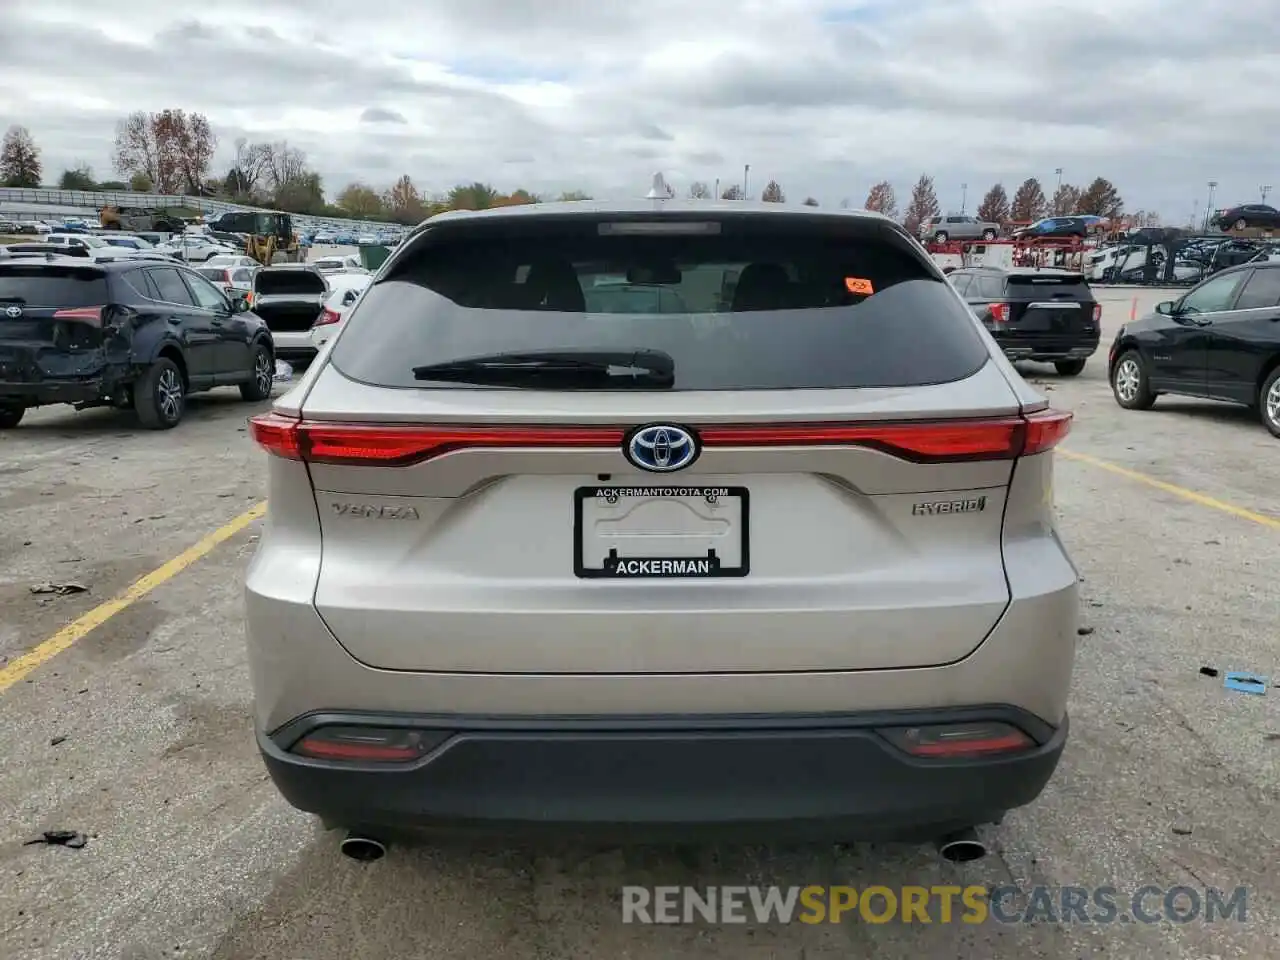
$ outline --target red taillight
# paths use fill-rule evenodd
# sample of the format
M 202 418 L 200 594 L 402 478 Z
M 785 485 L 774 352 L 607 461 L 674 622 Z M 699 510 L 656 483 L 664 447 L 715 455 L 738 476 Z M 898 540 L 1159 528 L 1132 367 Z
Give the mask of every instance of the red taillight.
M 232 275 L 233 271 L 229 270 L 224 270 L 224 282 L 229 285 L 233 283 Z
M 1053 448 L 1065 439 L 1069 433 L 1073 417 L 1071 412 L 1052 409 L 1026 415 L 1026 432 L 1020 456 L 1029 456 L 1045 452 Z
M 1035 746 L 1034 741 L 1019 729 L 1003 722 L 982 722 L 966 724 L 951 724 L 916 727 L 883 728 L 878 732 L 898 748 L 913 756 L 930 759 L 953 759 L 1025 750 Z
M 479 448 L 547 448 L 620 449 L 628 431 L 619 427 L 484 426 L 479 427 L 380 425 L 304 421 L 272 413 L 250 418 L 252 438 L 270 453 L 288 459 L 327 464 L 405 466 L 460 450 Z M 1071 413 L 1048 410 L 1023 417 L 902 423 L 852 424 L 791 424 L 768 426 L 711 426 L 699 431 L 703 448 L 841 446 L 869 446 L 908 460 L 922 463 L 1003 460 L 1044 452 L 1060 442 L 1069 432 Z
M 447 731 L 426 731 L 346 726 L 327 726 L 311 732 L 296 743 L 291 749 L 293 753 L 314 759 L 366 763 L 402 763 L 420 759 L 451 736 Z
M 313 326 L 319 326 L 338 324 L 342 318 L 340 314 L 328 307 L 324 307 L 319 316 L 314 322 Z
M 989 311 L 994 324 L 998 326 L 1006 324 L 1009 319 L 1009 304 L 1005 303 L 993 303 L 989 305 Z
M 54 320 L 71 320 L 101 327 L 103 314 L 106 308 L 105 306 L 90 306 L 92 307 L 70 308 L 57 310 L 53 315 Z
M 1095 302 L 1093 309 L 1093 320 L 1095 324 L 1099 324 L 1102 314 L 1102 305 Z

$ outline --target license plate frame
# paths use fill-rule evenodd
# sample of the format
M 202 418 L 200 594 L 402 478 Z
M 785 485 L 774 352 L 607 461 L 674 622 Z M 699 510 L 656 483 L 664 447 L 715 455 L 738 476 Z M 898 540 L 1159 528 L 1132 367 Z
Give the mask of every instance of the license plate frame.
M 573 549 L 574 574 L 581 579 L 640 580 L 712 580 L 740 579 L 750 574 L 750 495 L 747 487 L 719 485 L 680 486 L 672 484 L 642 487 L 613 484 L 600 484 L 579 487 L 574 490 Z M 616 491 L 618 496 L 637 495 L 628 491 L 661 491 L 665 487 L 680 491 L 683 496 L 706 495 L 712 491 L 718 496 L 737 498 L 741 504 L 736 534 L 739 539 L 740 563 L 733 567 L 724 566 L 712 551 L 707 557 L 687 556 L 619 557 L 619 561 L 635 562 L 625 572 L 617 567 L 611 568 L 607 563 L 602 567 L 587 566 L 584 554 L 584 506 L 587 501 L 596 499 L 600 492 Z M 697 565 L 691 573 L 687 568 L 679 573 L 665 572 L 662 567 L 645 569 L 648 564 L 672 562 L 686 563 L 701 560 L 712 561 L 705 572 Z

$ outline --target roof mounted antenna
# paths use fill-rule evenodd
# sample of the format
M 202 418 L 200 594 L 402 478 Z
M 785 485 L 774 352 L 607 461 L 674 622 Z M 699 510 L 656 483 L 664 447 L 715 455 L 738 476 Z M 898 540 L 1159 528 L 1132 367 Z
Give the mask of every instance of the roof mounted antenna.
M 662 173 L 657 171 L 653 177 L 651 189 L 646 196 L 646 199 L 658 200 L 669 199 L 674 196 L 674 191 L 668 186 Z

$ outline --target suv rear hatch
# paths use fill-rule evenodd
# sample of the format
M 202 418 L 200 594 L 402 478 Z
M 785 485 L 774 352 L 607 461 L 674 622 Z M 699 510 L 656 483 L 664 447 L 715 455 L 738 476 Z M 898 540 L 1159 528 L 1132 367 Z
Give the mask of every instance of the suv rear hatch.
M 310 269 L 276 268 L 262 268 L 255 275 L 253 282 L 253 310 L 267 325 L 272 332 L 304 332 L 310 330 L 321 310 L 327 291 L 327 284 L 317 271 Z
M 90 378 L 101 372 L 104 364 L 102 318 L 109 300 L 108 282 L 104 270 L 89 264 L 57 264 L 36 260 L 18 259 L 0 262 L 0 385 L 37 384 L 48 379 Z
M 337 638 L 355 658 L 381 669 L 453 672 L 627 674 L 864 670 L 945 664 L 964 657 L 983 641 L 1010 601 L 1000 546 L 1003 504 L 1017 453 L 1052 442 L 1052 427 L 1029 423 L 974 323 L 935 267 L 900 229 L 851 216 L 704 214 L 633 217 L 586 214 L 457 219 L 415 237 L 357 304 L 295 420 L 275 414 L 254 421 L 257 440 L 279 455 L 307 461 L 322 526 L 323 555 L 314 603 Z M 583 290 L 619 277 L 673 296 L 616 299 L 613 313 L 585 313 Z M 636 466 L 684 456 L 683 429 L 699 455 L 679 472 L 648 472 Z M 511 352 L 552 354 L 474 361 Z
M 1100 309 L 1084 275 L 1077 272 L 1041 272 L 1011 273 L 1006 278 L 1005 295 L 1009 305 L 1006 324 L 1009 332 L 1048 344 L 1055 341 L 1077 342 L 1083 338 L 1096 337 L 1099 331 Z

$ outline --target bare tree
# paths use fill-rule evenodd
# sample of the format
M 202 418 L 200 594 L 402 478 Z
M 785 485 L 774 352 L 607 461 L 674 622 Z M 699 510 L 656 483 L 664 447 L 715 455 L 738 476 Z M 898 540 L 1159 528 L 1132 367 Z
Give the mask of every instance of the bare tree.
M 167 109 L 158 113 L 134 112 L 117 123 L 113 157 L 113 164 L 118 174 L 132 178 L 142 175 L 161 193 L 173 193 L 185 189 L 198 194 L 208 177 L 209 167 L 217 145 L 217 139 L 206 116 L 198 113 L 187 114 L 182 109 Z
M 113 153 L 113 166 L 119 175 L 131 177 L 142 175 L 160 192 L 170 192 L 173 187 L 174 170 L 168 168 L 162 161 L 161 152 L 157 143 L 151 115 L 137 110 L 117 122 Z
M 40 152 L 27 128 L 19 125 L 9 127 L 0 144 L 0 181 L 6 187 L 40 187 L 42 172 Z
M 897 218 L 898 210 L 895 192 L 891 184 L 887 181 L 882 181 L 873 185 L 870 189 L 864 205 L 866 210 L 877 212 L 891 218 Z
M 233 195 L 253 196 L 263 188 L 269 176 L 272 157 L 272 146 L 268 143 L 253 143 L 242 137 L 235 141 L 233 166 L 226 179 L 226 187 Z
M 785 194 L 779 183 L 775 180 L 770 180 L 764 189 L 761 196 L 761 201 L 768 202 L 783 203 L 786 199 Z
M 287 141 L 278 141 L 270 146 L 266 169 L 272 190 L 277 192 L 301 181 L 310 174 L 306 155 L 301 149 L 289 146 Z
M 699 181 L 694 181 L 689 188 L 688 195 L 690 199 L 709 199 L 711 196 L 711 190 L 705 182 Z

